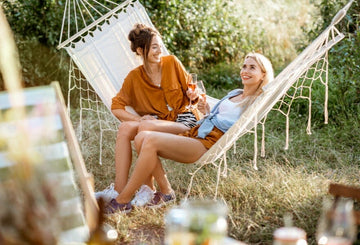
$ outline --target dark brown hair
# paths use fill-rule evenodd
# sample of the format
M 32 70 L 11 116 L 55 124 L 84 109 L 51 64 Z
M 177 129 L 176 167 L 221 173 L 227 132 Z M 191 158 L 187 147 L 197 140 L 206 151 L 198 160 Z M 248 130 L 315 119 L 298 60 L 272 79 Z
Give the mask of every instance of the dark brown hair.
M 159 32 L 157 30 L 145 25 L 146 24 L 144 24 L 139 23 L 134 25 L 133 29 L 129 32 L 128 38 L 131 43 L 131 50 L 137 54 L 137 55 L 141 55 L 137 52 L 137 48 L 142 48 L 144 61 L 146 64 L 151 42 L 153 37 L 157 35 L 160 36 Z

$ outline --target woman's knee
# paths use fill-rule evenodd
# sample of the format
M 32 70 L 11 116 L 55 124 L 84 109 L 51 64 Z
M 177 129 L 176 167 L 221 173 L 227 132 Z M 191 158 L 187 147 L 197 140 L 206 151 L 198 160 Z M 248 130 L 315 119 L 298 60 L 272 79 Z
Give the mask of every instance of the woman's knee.
M 135 136 L 137 133 L 139 125 L 139 122 L 133 121 L 126 121 L 121 123 L 118 129 L 117 136 L 117 138 L 125 138 L 131 140 L 133 140 Z
M 147 131 L 153 131 L 157 128 L 156 127 L 157 120 L 145 120 L 140 122 L 138 128 L 138 132 Z
M 136 135 L 134 139 L 134 143 L 135 149 L 136 149 L 138 153 L 139 152 L 142 144 L 145 138 L 146 138 L 149 133 L 146 131 L 144 131 L 140 132 Z
M 136 136 L 134 140 L 136 150 L 139 152 L 144 148 L 144 146 L 148 148 L 156 149 L 158 146 L 157 140 L 159 136 L 157 132 L 149 131 L 140 131 Z

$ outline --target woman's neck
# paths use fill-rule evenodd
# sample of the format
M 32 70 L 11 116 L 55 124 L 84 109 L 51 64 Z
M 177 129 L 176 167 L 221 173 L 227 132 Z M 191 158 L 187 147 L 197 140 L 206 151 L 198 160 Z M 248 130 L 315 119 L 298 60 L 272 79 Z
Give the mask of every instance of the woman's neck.
M 155 74 L 160 72 L 161 70 L 161 62 L 157 62 L 159 63 L 149 63 L 146 65 L 144 64 L 145 69 L 148 74 Z
M 144 64 L 145 71 L 147 74 L 151 82 L 156 86 L 160 87 L 161 85 L 162 71 L 161 66 L 161 62 L 157 63 L 155 63 L 149 64 L 149 63 L 146 65 Z
M 255 85 L 257 86 L 244 86 L 243 93 L 242 92 L 242 97 L 253 96 L 257 94 L 260 86 L 260 84 Z

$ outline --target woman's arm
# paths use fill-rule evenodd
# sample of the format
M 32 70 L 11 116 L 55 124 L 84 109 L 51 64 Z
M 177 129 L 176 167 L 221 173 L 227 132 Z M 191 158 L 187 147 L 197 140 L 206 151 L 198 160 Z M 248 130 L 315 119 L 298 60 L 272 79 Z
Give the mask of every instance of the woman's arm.
M 135 115 L 123 109 L 116 109 L 112 110 L 112 112 L 115 116 L 117 118 L 121 121 L 133 121 L 150 120 L 156 120 L 157 118 L 153 116 L 149 115 L 139 116 L 140 115 Z
M 116 118 L 117 118 L 121 121 L 140 121 L 141 117 L 137 115 L 135 115 L 123 109 L 113 109 L 112 112 Z

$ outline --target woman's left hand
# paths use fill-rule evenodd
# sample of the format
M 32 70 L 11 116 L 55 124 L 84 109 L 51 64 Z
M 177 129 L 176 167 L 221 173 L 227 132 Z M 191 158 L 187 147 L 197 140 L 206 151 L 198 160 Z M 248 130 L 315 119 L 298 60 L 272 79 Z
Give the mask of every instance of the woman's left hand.
M 210 107 L 208 103 L 207 104 L 206 99 L 203 99 L 201 96 L 197 105 L 198 110 L 205 115 L 208 115 L 210 111 Z

